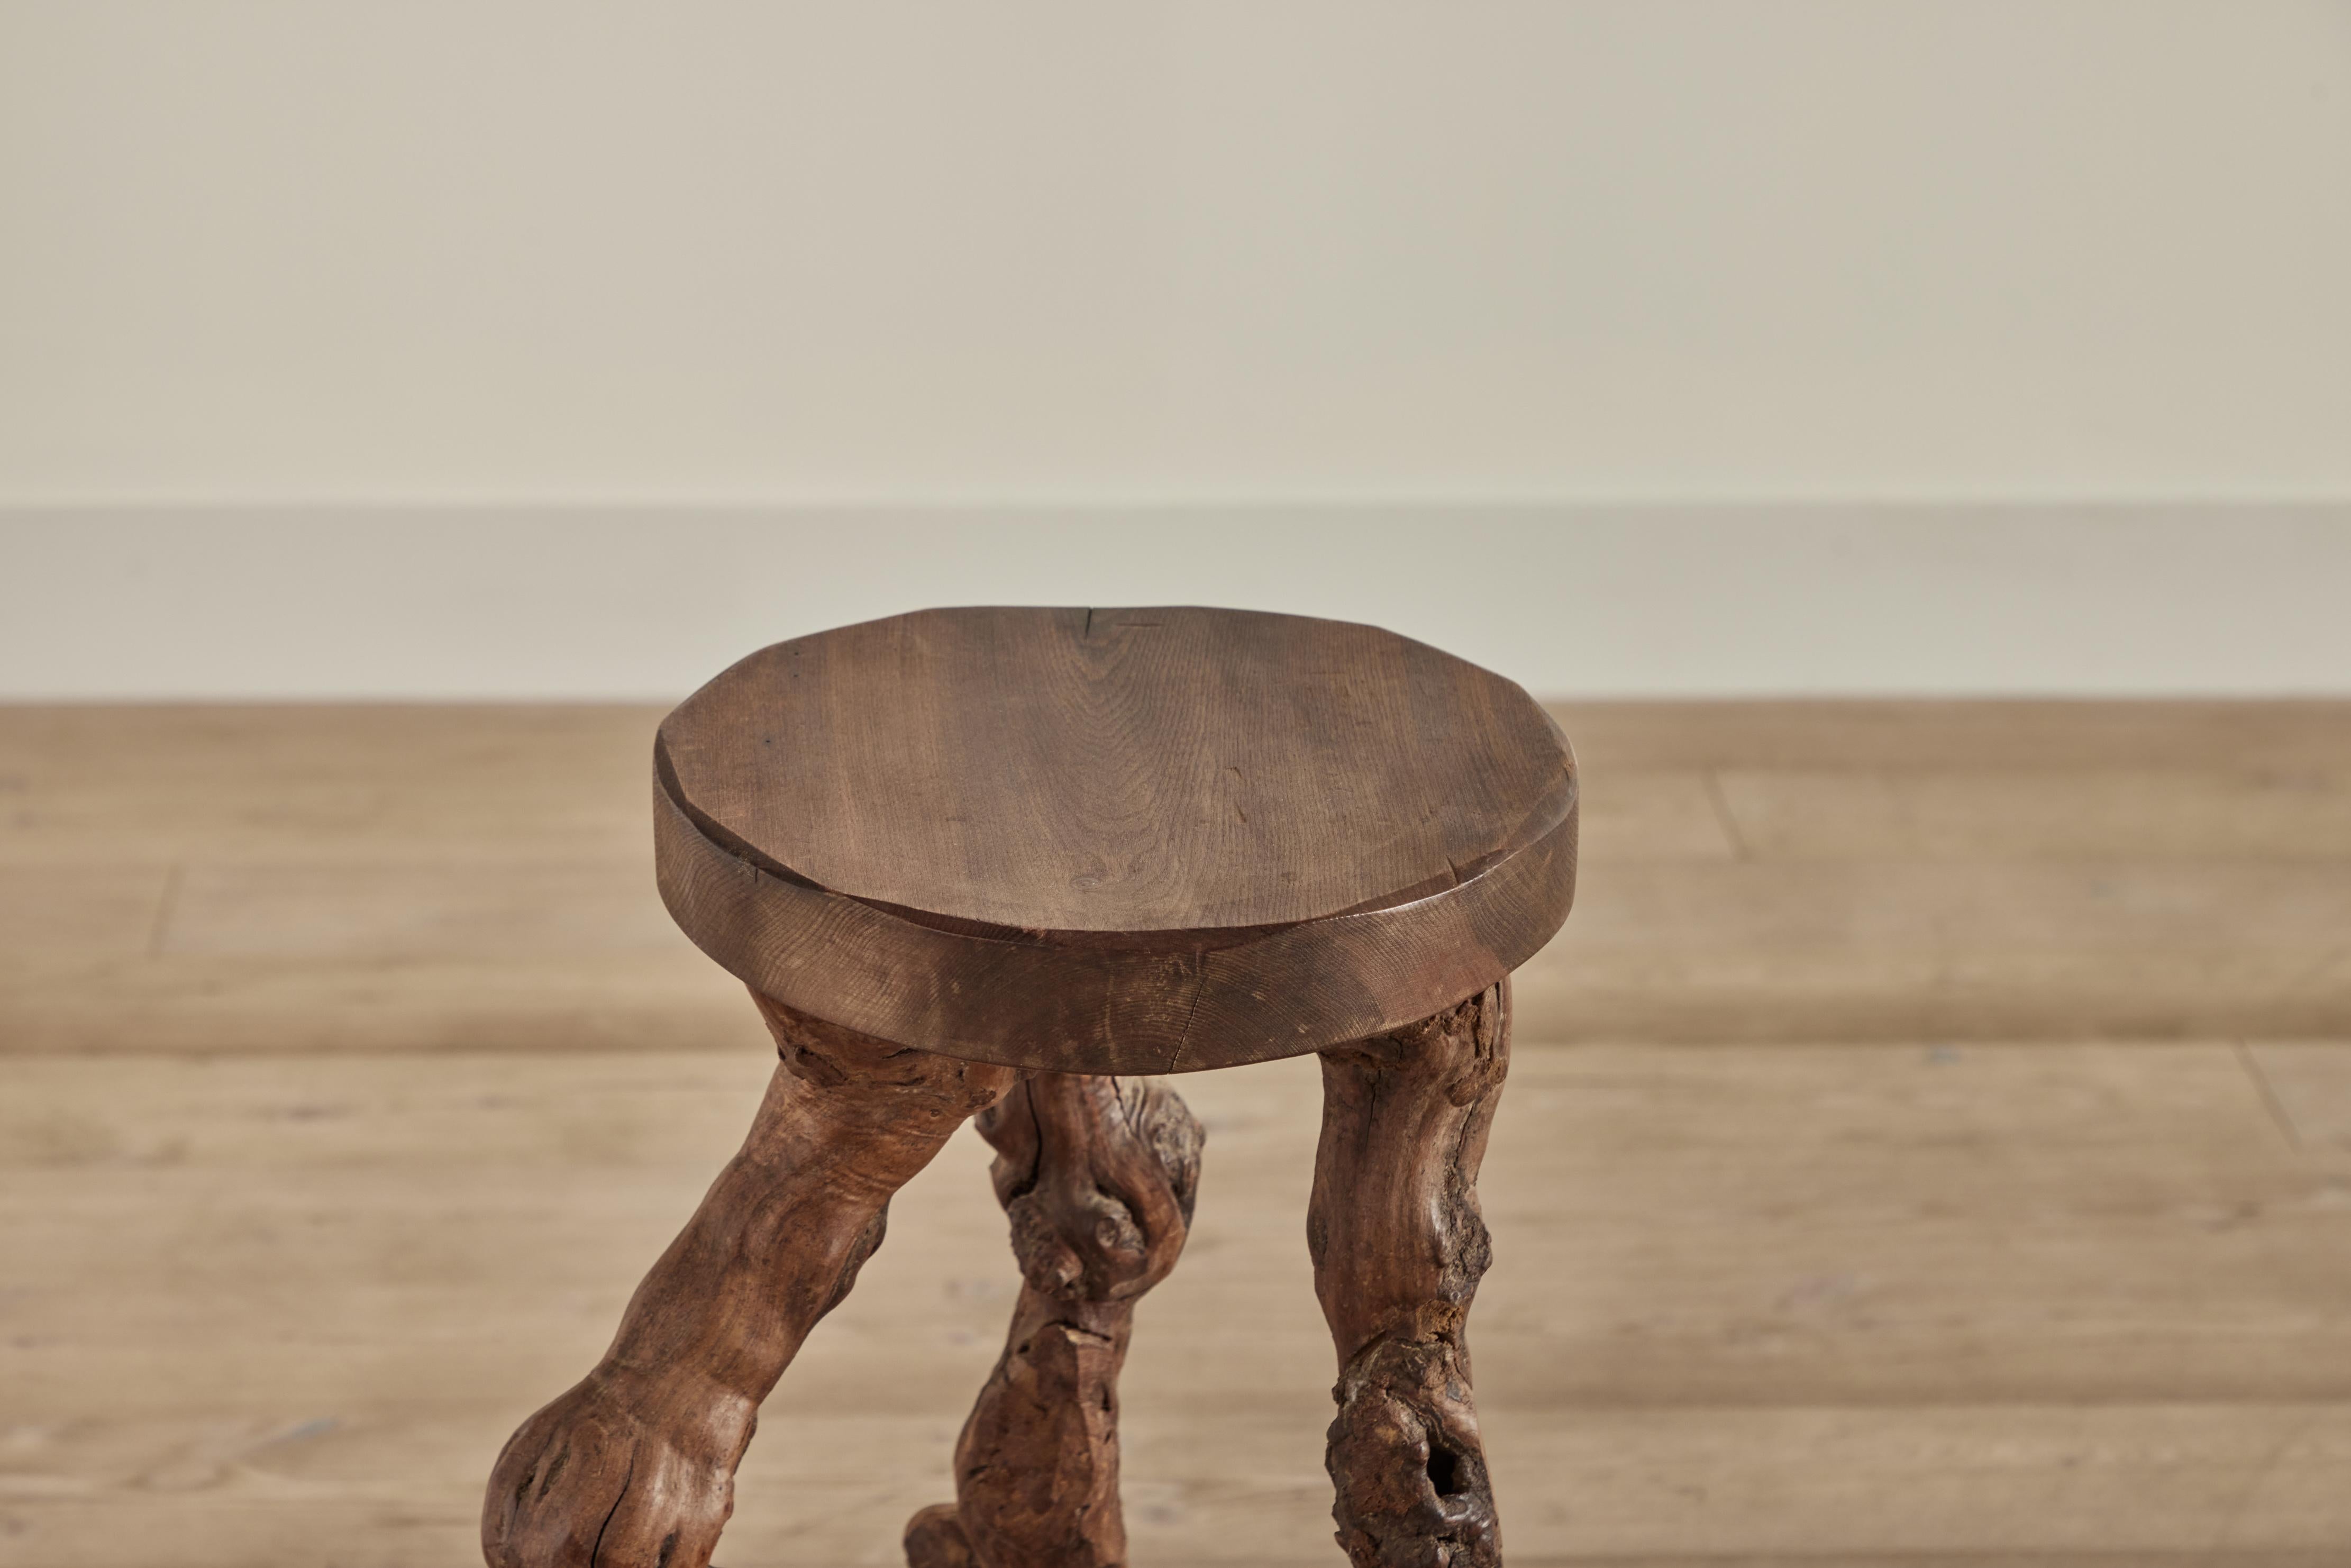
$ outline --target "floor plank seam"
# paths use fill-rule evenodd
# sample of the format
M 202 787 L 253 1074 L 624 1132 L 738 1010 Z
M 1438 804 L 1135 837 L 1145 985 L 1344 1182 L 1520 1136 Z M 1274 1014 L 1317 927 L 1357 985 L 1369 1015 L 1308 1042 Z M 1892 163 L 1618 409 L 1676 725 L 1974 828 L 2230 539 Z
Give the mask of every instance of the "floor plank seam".
M 168 868 L 145 946 L 144 956 L 152 961 L 162 956 L 184 878 L 184 862 L 175 861 Z
M 1747 862 L 1756 858 L 1738 824 L 1721 784 L 1719 768 L 1708 768 L 1702 771 L 1707 794 L 1718 821 L 1735 860 Z
M 2295 1154 L 2304 1154 L 2305 1146 L 2298 1128 L 2287 1109 L 2278 1096 L 2269 1077 L 2245 1040 L 2241 1039 L 2233 1042 L 2234 1051 L 2242 1068 L 2249 1077 L 2269 1117 Z

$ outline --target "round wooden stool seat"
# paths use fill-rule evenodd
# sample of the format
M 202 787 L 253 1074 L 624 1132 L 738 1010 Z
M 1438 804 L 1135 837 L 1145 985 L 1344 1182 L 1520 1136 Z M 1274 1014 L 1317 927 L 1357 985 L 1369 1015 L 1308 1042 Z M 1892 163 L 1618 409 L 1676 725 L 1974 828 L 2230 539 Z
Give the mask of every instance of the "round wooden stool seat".
M 1541 707 L 1513 683 L 1414 641 L 1364 625 L 1234 610 L 977 608 L 922 611 L 766 647 L 720 674 L 664 719 L 655 752 L 658 870 L 664 899 L 688 936 L 731 973 L 791 1009 L 879 1039 L 963 1059 L 1069 1072 L 1134 1074 L 1196 1070 L 1311 1051 L 1424 1019 L 1491 985 L 1535 952 L 1565 920 L 1574 883 L 1576 788 L 1569 746 Z

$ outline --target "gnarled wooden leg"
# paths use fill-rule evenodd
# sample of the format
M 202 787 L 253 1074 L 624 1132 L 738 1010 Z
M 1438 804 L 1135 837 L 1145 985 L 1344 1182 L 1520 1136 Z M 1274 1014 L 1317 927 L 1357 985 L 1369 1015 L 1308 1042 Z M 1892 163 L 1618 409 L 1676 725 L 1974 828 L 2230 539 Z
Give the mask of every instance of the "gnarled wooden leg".
M 909 1522 L 904 1544 L 911 1568 L 1113 1568 L 1126 1557 L 1119 1499 L 1116 1387 L 1136 1300 L 1171 1270 L 1186 1237 L 1199 1169 L 1202 1131 L 1176 1092 L 1155 1081 L 1032 1072 L 977 1122 L 998 1154 L 991 1169 L 1024 1279 L 1004 1352 L 960 1435 L 955 1456 L 957 1502 L 925 1509 Z
M 1338 1416 L 1330 1428 L 1327 1463 L 1336 1487 L 1337 1539 L 1356 1568 L 1487 1568 L 1500 1562 L 1498 1525 L 1472 1399 L 1465 1319 L 1491 1253 L 1474 1186 L 1508 1062 L 1508 981 L 1441 1014 L 1402 1030 L 1322 1053 L 1326 1099 L 1307 1228 L 1321 1302 L 1339 1353 Z
M 733 1476 L 753 1433 L 757 1410 L 817 1320 L 846 1296 L 862 1264 L 882 1242 L 888 1197 L 928 1162 L 964 1120 L 1001 1095 L 1017 1078 L 1013 1071 L 904 1049 L 799 1015 L 756 997 L 783 1058 L 745 1144 L 632 1297 L 611 1349 L 587 1378 L 524 1423 L 503 1449 L 489 1482 L 483 1516 L 484 1555 L 492 1568 L 704 1568 L 732 1508 Z

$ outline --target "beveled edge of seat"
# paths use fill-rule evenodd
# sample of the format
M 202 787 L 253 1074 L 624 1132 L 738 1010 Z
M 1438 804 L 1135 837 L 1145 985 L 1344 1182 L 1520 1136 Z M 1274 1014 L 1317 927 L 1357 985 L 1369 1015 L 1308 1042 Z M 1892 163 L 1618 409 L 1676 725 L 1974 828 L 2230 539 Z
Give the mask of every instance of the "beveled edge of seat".
M 763 646 L 739 658 L 678 704 L 657 726 L 653 742 L 655 786 L 717 848 L 788 883 L 821 892 L 832 892 L 911 923 L 979 937 L 1165 951 L 1189 943 L 1227 947 L 1296 925 L 1412 904 L 1470 878 L 1553 833 L 1574 815 L 1580 789 L 1573 747 L 1550 712 L 1515 683 L 1434 645 L 1373 624 L 1276 612 L 1204 606 L 1163 607 L 1227 617 L 1334 625 L 1366 632 L 1405 644 L 1508 689 L 1541 723 L 1557 744 L 1559 769 L 1497 846 L 1467 863 L 1456 862 L 1415 885 L 1385 891 L 1353 904 L 1263 924 L 1111 929 L 1019 925 L 907 905 L 835 888 L 747 839 L 696 803 L 671 753 L 671 726 L 760 663 L 795 646 L 798 638 Z M 1054 612 L 1051 606 L 935 606 L 854 622 L 815 634 L 822 638 L 932 615 L 951 615 L 978 609 Z
M 714 841 L 686 813 L 656 768 L 653 781 L 657 883 L 665 904 L 686 936 L 719 965 L 756 989 L 800 1011 L 883 1040 L 950 1056 L 1033 1070 L 1133 1074 L 1193 1071 L 1305 1054 L 1427 1018 L 1496 982 L 1538 951 L 1563 924 L 1573 899 L 1578 810 L 1573 789 L 1555 823 L 1475 873 L 1416 900 L 1272 928 L 1214 946 L 1202 932 L 1182 945 L 1150 946 L 1054 941 L 1049 936 L 979 934 L 919 923 L 856 899 L 777 875 Z

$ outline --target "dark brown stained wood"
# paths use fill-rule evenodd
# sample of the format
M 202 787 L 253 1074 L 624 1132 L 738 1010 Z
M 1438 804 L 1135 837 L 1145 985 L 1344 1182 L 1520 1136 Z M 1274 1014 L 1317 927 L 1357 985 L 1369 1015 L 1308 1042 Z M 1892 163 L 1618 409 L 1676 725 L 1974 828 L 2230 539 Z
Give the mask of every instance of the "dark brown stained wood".
M 1507 1051 L 1507 978 L 1564 920 L 1573 886 L 1574 764 L 1557 726 L 1516 685 L 1417 643 L 1367 627 L 1243 612 L 973 609 L 918 612 L 764 649 L 721 675 L 664 720 L 654 743 L 655 859 L 663 898 L 686 935 L 751 987 L 785 1062 L 748 1144 L 634 1296 L 612 1350 L 587 1378 L 522 1426 L 498 1458 L 485 1501 L 482 1539 L 490 1568 L 706 1568 L 762 1399 L 881 1240 L 888 1199 L 968 1113 L 981 1112 L 1024 1282 L 1003 1353 L 956 1446 L 956 1500 L 917 1511 L 903 1535 L 909 1568 L 1124 1568 L 1115 1390 L 1137 1299 L 1171 1270 L 1188 1233 L 1202 1130 L 1172 1091 L 1110 1075 L 1211 1067 L 1324 1050 L 1330 1094 L 1310 1227 L 1319 1291 L 1342 1354 L 1341 1414 L 1330 1435 L 1341 1542 L 1358 1568 L 1493 1568 L 1499 1548 L 1460 1329 L 1488 1251 L 1473 1185 Z
M 1173 1269 L 1186 1238 L 1200 1170 L 1202 1130 L 1181 1099 L 1162 1082 L 1034 1072 L 977 1119 L 980 1132 L 997 1150 L 992 1183 L 1007 1211 L 1023 1281 L 1004 1349 L 955 1446 L 956 1501 L 925 1508 L 909 1522 L 903 1540 L 909 1568 L 1117 1568 L 1128 1560 L 1120 1494 L 1116 1383 L 1131 1338 L 1135 1302 Z
M 1548 831 L 1565 810 L 1572 786 L 1565 754 L 1542 710 L 1513 685 L 1426 646 L 1366 625 L 1234 611 L 986 608 L 919 612 L 781 643 L 752 654 L 704 688 L 663 723 L 658 742 L 681 803 L 716 839 L 784 875 L 935 921 L 1125 937 L 1295 924 L 1437 891 Z
M 1336 1539 L 1355 1568 L 1498 1568 L 1502 1560 L 1492 1489 L 1472 1396 L 1466 1318 L 1492 1254 L 1476 1184 L 1510 1059 L 1508 980 L 1438 1016 L 1380 1037 L 1322 1052 L 1324 1105 L 1307 1228 L 1318 1294 L 1338 1353 L 1337 1415 L 1329 1429 L 1326 1462 L 1335 1486 Z
M 1049 1071 L 1132 1074 L 1194 1070 L 1311 1051 L 1422 1019 L 1494 982 L 1540 948 L 1565 918 L 1575 876 L 1575 773 L 1566 742 L 1542 709 L 1512 683 L 1404 637 L 1353 624 L 1230 610 L 981 609 L 924 611 L 775 645 L 737 664 L 671 714 L 656 738 L 656 850 L 663 895 L 688 936 L 758 991 L 862 1032 L 952 1055 Z
M 862 1266 L 883 1240 L 889 1197 L 933 1158 L 962 1122 L 1014 1086 L 1008 1071 L 892 1047 L 755 998 L 781 1060 L 747 1140 L 632 1297 L 612 1344 L 589 1375 L 523 1423 L 500 1453 L 484 1499 L 481 1542 L 488 1568 L 704 1568 L 733 1507 L 734 1477 L 755 1432 L 758 1409 L 817 1321 L 847 1296 Z

